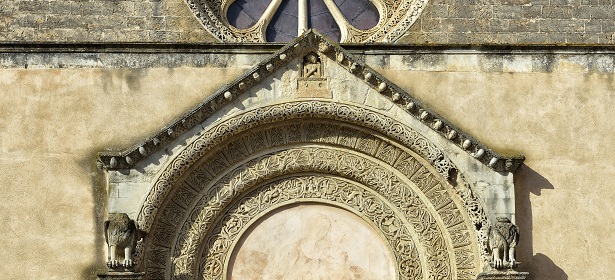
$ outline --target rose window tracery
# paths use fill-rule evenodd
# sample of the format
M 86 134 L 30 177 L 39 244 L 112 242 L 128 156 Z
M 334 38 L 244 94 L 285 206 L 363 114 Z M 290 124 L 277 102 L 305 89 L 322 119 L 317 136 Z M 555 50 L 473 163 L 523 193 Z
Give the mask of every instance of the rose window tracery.
M 315 29 L 334 41 L 345 43 L 393 42 L 400 38 L 414 22 L 421 12 L 428 0 L 405 0 L 397 1 L 375 0 L 186 0 L 193 11 L 211 33 L 224 42 L 289 42 L 309 29 Z
M 314 28 L 338 43 L 341 39 L 341 26 L 349 25 L 359 30 L 368 30 L 376 26 L 380 18 L 380 13 L 377 7 L 368 0 L 283 0 L 279 4 L 271 0 L 259 0 L 253 1 L 237 0 L 230 5 L 227 12 L 227 18 L 232 26 L 239 29 L 248 29 L 256 24 L 263 15 L 269 6 L 278 7 L 265 31 L 265 36 L 268 42 L 281 42 L 293 40 L 301 32 L 309 28 Z

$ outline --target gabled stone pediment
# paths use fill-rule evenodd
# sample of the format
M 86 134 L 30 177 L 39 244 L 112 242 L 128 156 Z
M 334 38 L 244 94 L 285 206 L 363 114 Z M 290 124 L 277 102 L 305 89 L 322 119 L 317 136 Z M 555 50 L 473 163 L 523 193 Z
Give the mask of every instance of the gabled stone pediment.
M 148 279 L 200 278 L 207 279 L 226 279 L 237 239 L 264 214 L 287 205 L 313 203 L 343 208 L 368 222 L 385 241 L 392 256 L 394 270 L 400 279 L 475 279 L 481 268 L 490 266 L 489 245 L 490 231 L 498 216 L 507 219 L 506 227 L 515 219 L 513 172 L 522 162 L 524 157 L 505 157 L 490 149 L 446 120 L 347 51 L 315 31 L 309 31 L 247 71 L 233 82 L 221 88 L 196 107 L 148 139 L 122 152 L 99 154 L 98 163 L 108 171 L 109 213 L 127 213 L 139 229 L 149 234 L 135 250 L 136 271 L 144 271 Z M 514 259 L 509 259 L 505 266 L 515 266 Z
M 131 147 L 120 152 L 103 152 L 98 155 L 98 167 L 111 170 L 132 168 L 135 164 L 153 154 L 195 127 L 212 117 L 220 110 L 249 91 L 280 71 L 288 71 L 287 67 L 294 61 L 302 65 L 304 57 L 310 53 L 314 53 L 327 58 L 329 62 L 333 62 L 350 77 L 354 77 L 358 83 L 363 83 L 388 100 L 393 104 L 424 125 L 428 129 L 436 133 L 445 141 L 460 148 L 471 157 L 497 172 L 511 172 L 517 169 L 524 160 L 524 156 L 506 156 L 498 153 L 480 142 L 423 104 L 409 93 L 400 88 L 337 44 L 331 41 L 316 31 L 310 30 L 285 46 L 275 53 L 253 67 L 233 82 L 221 88 L 197 106 L 154 135 Z M 318 80 L 308 77 L 300 78 L 303 74 L 299 73 L 296 83 L 304 83 L 297 86 L 310 87 L 311 95 L 306 97 L 319 98 L 323 91 L 313 88 L 314 84 L 318 85 Z M 322 78 L 328 78 L 327 74 L 322 70 Z M 301 89 L 298 89 L 299 97 L 301 97 Z M 328 89 L 324 91 L 335 91 L 335 89 Z

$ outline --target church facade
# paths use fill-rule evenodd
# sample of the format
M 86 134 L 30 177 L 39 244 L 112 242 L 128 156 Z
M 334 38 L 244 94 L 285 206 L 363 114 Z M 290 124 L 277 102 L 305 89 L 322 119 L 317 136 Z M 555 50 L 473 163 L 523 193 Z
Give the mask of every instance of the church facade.
M 2 258 L 7 265 L 2 273 L 9 279 L 582 279 L 607 279 L 613 267 L 594 261 L 613 255 L 612 189 L 613 154 L 611 101 L 615 92 L 615 53 L 612 49 L 614 11 L 610 1 L 388 1 L 298 0 L 244 1 L 17 1 L 3 5 L 0 87 L 2 91 L 0 135 L 3 194 Z

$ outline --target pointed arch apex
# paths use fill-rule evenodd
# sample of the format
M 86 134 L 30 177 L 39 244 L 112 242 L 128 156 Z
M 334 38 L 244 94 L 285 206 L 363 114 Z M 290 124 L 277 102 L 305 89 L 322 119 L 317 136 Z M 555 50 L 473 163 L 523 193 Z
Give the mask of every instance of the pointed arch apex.
M 232 82 L 219 89 L 199 104 L 168 125 L 164 127 L 157 133 L 121 152 L 102 152 L 97 155 L 97 165 L 100 169 L 115 170 L 132 168 L 140 161 L 155 153 L 196 126 L 204 122 L 218 111 L 274 73 L 285 68 L 294 59 L 299 58 L 311 52 L 315 52 L 328 57 L 348 72 L 404 110 L 407 114 L 418 120 L 452 144 L 462 149 L 469 155 L 496 172 L 514 172 L 523 162 L 525 158 L 521 156 L 506 156 L 498 153 L 480 142 L 423 104 L 417 99 L 390 81 L 359 59 L 336 43 L 330 40 L 316 30 L 311 29 L 300 36 L 244 73 Z

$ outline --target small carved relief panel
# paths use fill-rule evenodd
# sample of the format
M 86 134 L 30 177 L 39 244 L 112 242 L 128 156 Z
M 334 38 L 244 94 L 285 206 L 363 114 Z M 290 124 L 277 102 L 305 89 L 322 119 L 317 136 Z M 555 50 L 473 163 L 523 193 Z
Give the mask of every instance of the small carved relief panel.
M 309 52 L 303 59 L 301 63 L 301 74 L 297 81 L 297 91 L 298 97 L 332 98 L 332 93 L 328 90 L 327 79 L 324 73 L 324 63 L 316 52 Z

